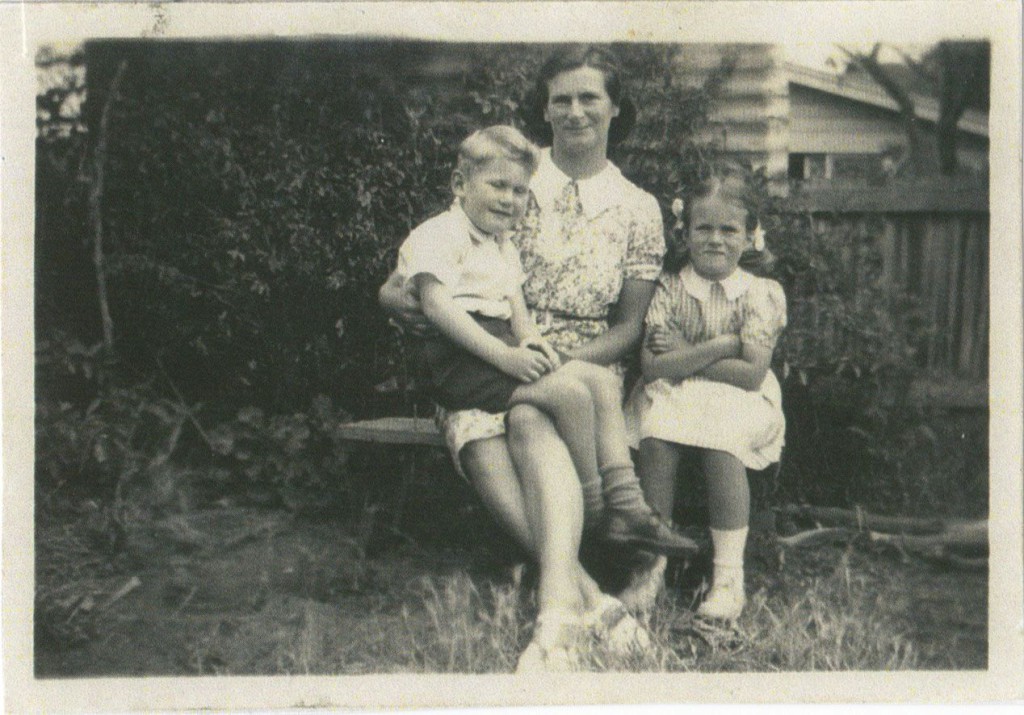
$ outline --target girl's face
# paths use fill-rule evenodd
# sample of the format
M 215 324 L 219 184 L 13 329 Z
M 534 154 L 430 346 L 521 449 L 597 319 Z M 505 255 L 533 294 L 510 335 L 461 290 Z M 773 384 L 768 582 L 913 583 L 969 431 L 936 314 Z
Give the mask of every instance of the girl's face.
M 602 71 L 591 67 L 582 67 L 555 75 L 548 83 L 548 100 L 544 112 L 544 119 L 551 124 L 554 144 L 565 149 L 576 151 L 599 148 L 606 152 L 611 121 L 620 111 L 610 98 L 605 87 L 605 78 Z
M 741 254 L 750 244 L 746 223 L 748 214 L 746 209 L 734 203 L 713 196 L 693 201 L 689 211 L 689 222 L 686 243 L 691 263 L 698 274 L 709 280 L 721 280 L 732 274 L 737 268 Z

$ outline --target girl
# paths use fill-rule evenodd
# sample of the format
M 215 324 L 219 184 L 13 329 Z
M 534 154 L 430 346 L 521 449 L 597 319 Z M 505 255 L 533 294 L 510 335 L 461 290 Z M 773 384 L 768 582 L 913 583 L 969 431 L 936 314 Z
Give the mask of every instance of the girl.
M 735 165 L 720 165 L 673 208 L 685 230 L 684 240 L 668 258 L 646 318 L 647 338 L 640 357 L 644 382 L 633 394 L 631 408 L 638 419 L 640 443 L 639 471 L 648 503 L 667 518 L 674 507 L 675 478 L 684 446 L 697 447 L 707 488 L 712 542 L 714 551 L 712 589 L 697 611 L 699 616 L 735 621 L 744 606 L 743 557 L 748 528 L 750 496 L 746 468 L 763 469 L 780 458 L 785 433 L 780 387 L 770 368 L 773 349 L 786 322 L 785 295 L 777 282 L 751 274 L 739 266 L 741 254 L 751 249 L 769 262 L 748 173 Z M 665 559 L 660 556 L 655 578 L 663 585 Z

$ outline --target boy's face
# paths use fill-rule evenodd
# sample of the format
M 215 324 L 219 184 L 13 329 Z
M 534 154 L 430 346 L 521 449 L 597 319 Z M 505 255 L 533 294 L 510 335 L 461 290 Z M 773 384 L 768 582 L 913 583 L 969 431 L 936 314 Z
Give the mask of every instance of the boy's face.
M 509 231 L 524 214 L 528 200 L 530 174 L 525 166 L 501 156 L 471 170 L 468 177 L 459 169 L 453 174 L 453 192 L 460 201 L 462 208 L 475 226 L 485 233 L 499 235 Z
M 709 280 L 720 280 L 735 272 L 742 252 L 750 244 L 746 227 L 747 211 L 742 207 L 713 196 L 695 201 L 691 204 L 688 231 L 686 241 L 691 263 L 698 274 Z

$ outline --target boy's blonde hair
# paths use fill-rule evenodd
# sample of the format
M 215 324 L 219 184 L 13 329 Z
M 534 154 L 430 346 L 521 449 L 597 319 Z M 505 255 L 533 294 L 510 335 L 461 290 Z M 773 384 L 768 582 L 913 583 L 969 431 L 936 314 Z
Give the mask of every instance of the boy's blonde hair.
M 456 169 L 468 178 L 475 170 L 498 158 L 506 158 L 526 168 L 531 176 L 537 170 L 540 156 L 538 148 L 518 130 L 509 125 L 497 125 L 475 131 L 460 144 Z

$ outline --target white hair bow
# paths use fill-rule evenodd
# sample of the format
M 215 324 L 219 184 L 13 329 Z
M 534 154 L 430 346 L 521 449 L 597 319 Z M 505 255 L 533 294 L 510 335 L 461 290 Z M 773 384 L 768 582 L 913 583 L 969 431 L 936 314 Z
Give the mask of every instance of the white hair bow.
M 751 233 L 751 236 L 754 250 L 759 252 L 765 250 L 765 233 L 759 222 Z

